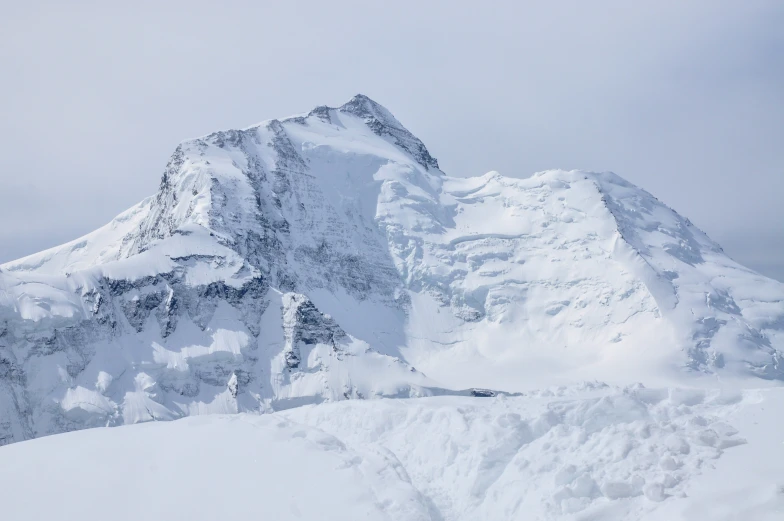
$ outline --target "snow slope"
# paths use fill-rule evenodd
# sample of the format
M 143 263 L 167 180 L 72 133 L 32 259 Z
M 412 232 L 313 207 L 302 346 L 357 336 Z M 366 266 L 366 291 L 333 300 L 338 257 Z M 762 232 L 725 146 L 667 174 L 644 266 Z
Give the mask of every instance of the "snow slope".
M 94 426 L 117 425 L 211 413 L 268 412 L 305 404 L 361 398 L 470 394 L 473 387 L 511 392 L 594 379 L 620 384 L 756 387 L 784 380 L 781 355 L 784 344 L 784 286 L 738 265 L 702 232 L 649 194 L 611 173 L 549 171 L 522 180 L 492 174 L 466 179 L 446 177 L 423 143 L 382 107 L 361 94 L 339 108 L 318 107 L 305 115 L 217 133 L 180 143 L 166 167 L 158 192 L 104 227 L 73 242 L 0 266 L 0 444 Z
M 0 500 L 4 520 L 17 521 L 66 517 L 82 521 L 105 519 L 213 519 L 220 518 L 298 520 L 356 519 L 410 521 L 497 520 L 642 520 L 774 521 L 784 514 L 784 441 L 778 417 L 765 411 L 780 410 L 784 403 L 781 389 L 729 392 L 680 389 L 617 388 L 596 384 L 531 392 L 524 396 L 487 398 L 437 397 L 407 400 L 348 401 L 297 408 L 266 415 L 215 415 L 107 429 L 102 428 L 42 438 L 0 448 Z

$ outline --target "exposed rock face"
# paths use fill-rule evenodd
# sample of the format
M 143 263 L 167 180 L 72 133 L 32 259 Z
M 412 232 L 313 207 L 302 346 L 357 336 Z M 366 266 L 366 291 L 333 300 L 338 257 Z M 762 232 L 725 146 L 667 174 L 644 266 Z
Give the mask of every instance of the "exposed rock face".
M 365 123 L 376 135 L 390 138 L 396 145 L 409 154 L 421 165 L 427 169 L 439 169 L 437 160 L 431 156 L 423 143 L 400 124 L 389 111 L 364 95 L 357 95 L 339 109 L 341 111 L 361 118 Z
M 158 193 L 93 233 L 61 246 L 0 267 L 0 444 L 95 425 L 110 425 L 215 412 L 263 411 L 332 399 L 415 396 L 477 386 L 476 395 L 523 388 L 538 379 L 645 378 L 668 372 L 685 377 L 710 373 L 784 380 L 781 352 L 784 335 L 784 287 L 735 264 L 700 230 L 648 194 L 613 174 L 552 171 L 519 180 L 493 174 L 467 179 L 447 178 L 423 144 L 384 108 L 361 94 L 339 108 L 318 107 L 305 116 L 268 121 L 247 129 L 223 131 L 179 144 L 166 167 Z M 431 380 L 408 365 L 423 368 Z
M 346 334 L 331 317 L 320 312 L 306 296 L 294 293 L 283 294 L 283 325 L 286 342 L 285 353 L 286 365 L 291 369 L 298 368 L 301 361 L 300 344 L 307 346 L 317 344 L 332 346 L 333 351 L 337 353 L 339 349 L 338 344 L 347 338 Z

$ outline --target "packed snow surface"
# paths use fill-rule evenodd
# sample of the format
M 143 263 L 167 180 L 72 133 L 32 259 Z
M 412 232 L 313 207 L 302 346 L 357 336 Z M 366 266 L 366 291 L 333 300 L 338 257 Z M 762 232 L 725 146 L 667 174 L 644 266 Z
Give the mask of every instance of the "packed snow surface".
M 111 514 L 138 518 L 148 507 L 159 517 L 197 517 L 266 512 L 267 517 L 317 519 L 339 512 L 343 519 L 667 519 L 695 519 L 695 508 L 725 516 L 727 504 L 760 519 L 781 506 L 780 484 L 766 474 L 744 458 L 780 453 L 780 439 L 763 434 L 754 419 L 784 379 L 784 286 L 735 263 L 703 232 L 650 194 L 612 173 L 550 170 L 522 180 L 493 172 L 466 179 L 447 177 L 423 143 L 380 105 L 360 94 L 339 108 L 317 107 L 307 114 L 181 142 L 166 166 L 158 192 L 94 232 L 69 243 L 0 266 L 0 446 L 4 501 L 23 519 L 25 505 L 41 517 L 58 502 L 21 503 L 31 483 L 19 477 L 47 474 L 21 462 L 53 462 L 53 470 L 35 485 L 91 519 L 132 495 L 133 506 Z M 95 431 L 14 444 L 50 434 L 196 416 L 180 422 Z M 92 494 L 78 493 L 67 472 L 81 473 L 98 487 Z M 533 389 L 563 386 L 551 396 Z
M 622 389 L 596 384 L 527 393 L 519 397 L 474 398 L 454 397 L 343 402 L 303 407 L 266 415 L 216 415 L 57 435 L 0 448 L 0 495 L 4 519 L 16 521 L 67 517 L 78 521 L 157 519 L 395 520 L 404 521 L 503 520 L 779 521 L 784 513 L 784 438 L 776 415 L 764 412 L 784 407 L 782 389 L 731 392 L 633 387 Z

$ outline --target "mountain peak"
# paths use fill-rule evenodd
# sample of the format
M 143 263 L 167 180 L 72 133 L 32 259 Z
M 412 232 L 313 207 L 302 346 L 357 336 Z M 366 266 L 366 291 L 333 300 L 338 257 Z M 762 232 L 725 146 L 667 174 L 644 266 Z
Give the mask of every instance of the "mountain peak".
M 784 286 L 737 265 L 691 223 L 643 190 L 610 173 L 548 171 L 527 179 L 507 178 L 495 173 L 467 179 L 444 176 L 421 142 L 384 107 L 362 94 L 337 108 L 321 106 L 304 115 L 216 133 L 181 143 L 168 162 L 159 192 L 95 232 L 67 244 L 3 266 L 0 275 L 0 439 L 0 443 L 90 426 L 167 419 L 208 412 L 264 411 L 348 398 L 409 397 L 470 388 L 522 391 L 531 386 L 594 379 L 620 383 L 669 381 L 704 374 L 784 380 Z
M 360 93 L 354 96 L 338 108 L 322 105 L 314 108 L 304 116 L 293 116 L 280 121 L 285 122 L 293 122 L 304 125 L 308 124 L 308 118 L 317 118 L 322 121 L 331 124 L 336 122 L 334 118 L 336 112 L 352 116 L 361 119 L 373 133 L 392 143 L 414 158 L 416 162 L 428 170 L 434 169 L 440 173 L 438 162 L 429 152 L 422 141 L 413 134 L 382 105 L 365 95 Z
M 341 106 L 338 110 L 355 115 L 359 117 L 365 117 L 370 116 L 393 121 L 402 128 L 402 126 L 391 114 L 385 107 L 363 94 L 359 93 L 354 96 L 347 102 Z
M 360 93 L 355 96 L 336 110 L 363 119 L 370 129 L 377 135 L 391 138 L 395 144 L 413 156 L 419 164 L 428 169 L 439 169 L 438 162 L 429 152 L 423 142 L 402 125 L 385 107 L 365 95 Z M 321 106 L 310 113 L 315 114 Z

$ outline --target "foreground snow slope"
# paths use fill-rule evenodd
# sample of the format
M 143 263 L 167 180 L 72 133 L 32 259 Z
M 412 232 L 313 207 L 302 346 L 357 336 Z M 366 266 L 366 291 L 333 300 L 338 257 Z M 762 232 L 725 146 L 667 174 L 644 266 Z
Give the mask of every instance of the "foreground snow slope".
M 156 519 L 394 520 L 399 521 L 506 520 L 545 521 L 565 520 L 722 521 L 778 521 L 784 513 L 784 440 L 779 416 L 765 412 L 784 408 L 782 389 L 736 392 L 646 389 L 639 386 L 622 389 L 594 384 L 500 398 L 433 397 L 414 400 L 352 401 L 303 407 L 267 415 L 208 416 L 109 429 L 96 429 L 33 440 L 0 448 L 0 500 L 4 519 L 11 521 L 66 518 L 82 521 Z
M 0 266 L 0 444 L 92 426 L 116 425 L 210 413 L 281 410 L 304 404 L 355 398 L 430 396 L 476 387 L 515 391 L 597 378 L 608 382 L 712 386 L 718 381 L 746 387 L 784 380 L 784 286 L 738 265 L 701 231 L 646 192 L 609 173 L 550 171 L 515 180 L 492 173 L 466 180 L 446 176 L 420 140 L 378 104 L 360 94 L 339 108 L 319 107 L 305 115 L 191 139 L 179 145 L 167 165 L 158 193 L 94 232 L 65 245 Z

